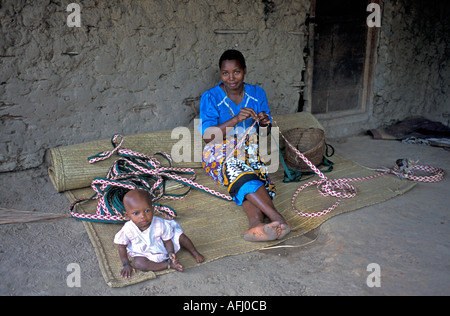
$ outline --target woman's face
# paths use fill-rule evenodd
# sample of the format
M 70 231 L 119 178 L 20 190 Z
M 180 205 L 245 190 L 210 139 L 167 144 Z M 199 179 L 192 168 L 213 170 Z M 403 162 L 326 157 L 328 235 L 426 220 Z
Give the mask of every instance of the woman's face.
M 243 68 L 238 60 L 223 60 L 221 68 L 221 78 L 225 86 L 229 90 L 237 90 L 239 92 L 243 85 L 246 72 L 246 68 Z

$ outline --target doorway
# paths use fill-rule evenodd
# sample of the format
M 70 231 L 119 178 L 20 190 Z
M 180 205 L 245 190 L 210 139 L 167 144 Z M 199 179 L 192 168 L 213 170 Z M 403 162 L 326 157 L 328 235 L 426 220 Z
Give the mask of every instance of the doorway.
M 326 119 L 332 119 L 344 116 L 368 113 L 371 108 L 371 95 L 373 83 L 373 70 L 375 62 L 375 54 L 378 30 L 367 26 L 366 20 L 368 15 L 367 8 L 369 1 L 357 0 L 313 0 L 312 15 L 314 19 L 313 39 L 309 39 L 313 47 L 313 60 L 311 102 L 310 111 L 319 118 Z

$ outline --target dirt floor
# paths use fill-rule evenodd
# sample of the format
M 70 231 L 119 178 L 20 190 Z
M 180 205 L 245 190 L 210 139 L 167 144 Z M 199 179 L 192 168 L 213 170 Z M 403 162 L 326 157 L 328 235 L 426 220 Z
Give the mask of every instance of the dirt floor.
M 419 184 L 404 195 L 380 204 L 335 217 L 325 223 L 317 230 L 305 236 L 288 241 L 288 245 L 303 245 L 296 248 L 280 248 L 227 257 L 180 273 L 170 273 L 136 285 L 118 289 L 108 287 L 102 277 L 94 251 L 81 221 L 70 219 L 55 222 L 0 225 L 0 295 L 252 295 L 259 296 L 274 295 L 279 296 L 302 295 L 450 295 L 450 280 L 449 175 L 443 181 L 435 184 Z M 371 167 L 393 166 L 397 159 L 406 157 L 417 160 L 422 163 L 450 170 L 450 152 L 438 148 L 419 145 L 409 145 L 394 141 L 377 141 L 368 136 L 357 136 L 332 142 L 338 153 L 364 166 Z M 0 208 L 58 213 L 65 213 L 69 205 L 64 195 L 55 193 L 44 167 L 20 172 L 0 174 Z M 76 263 L 80 268 L 80 282 L 74 287 L 69 287 L 74 271 L 70 263 Z M 378 264 L 380 271 L 379 286 L 369 287 L 377 279 L 372 277 L 378 272 L 367 268 L 370 263 Z

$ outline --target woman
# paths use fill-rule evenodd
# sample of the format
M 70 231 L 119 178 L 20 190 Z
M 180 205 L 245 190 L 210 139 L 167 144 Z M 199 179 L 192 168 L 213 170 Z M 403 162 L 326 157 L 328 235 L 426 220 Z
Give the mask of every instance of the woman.
M 200 104 L 200 122 L 199 129 L 206 143 L 203 153 L 203 167 L 206 173 L 218 183 L 227 186 L 228 191 L 237 205 L 242 205 L 249 221 L 249 228 L 244 235 L 244 239 L 248 241 L 264 241 L 281 239 L 290 232 L 290 226 L 275 208 L 272 199 L 276 194 L 274 185 L 269 178 L 265 164 L 259 153 L 258 147 L 260 138 L 264 138 L 270 133 L 271 119 L 266 94 L 261 87 L 248 84 L 243 81 L 247 71 L 244 56 L 237 50 L 228 50 L 223 53 L 219 61 L 220 72 L 222 81 L 215 87 L 205 92 L 202 96 Z M 243 146 L 236 148 L 242 137 L 257 120 L 256 127 L 245 138 Z

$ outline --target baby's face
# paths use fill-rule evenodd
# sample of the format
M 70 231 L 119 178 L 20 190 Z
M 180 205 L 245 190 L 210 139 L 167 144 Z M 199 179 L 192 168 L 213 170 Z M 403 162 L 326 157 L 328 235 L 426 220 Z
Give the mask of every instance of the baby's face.
M 136 224 L 141 231 L 146 230 L 151 225 L 154 214 L 154 207 L 149 200 L 140 196 L 133 196 L 124 200 L 124 205 L 126 212 L 126 216 Z

